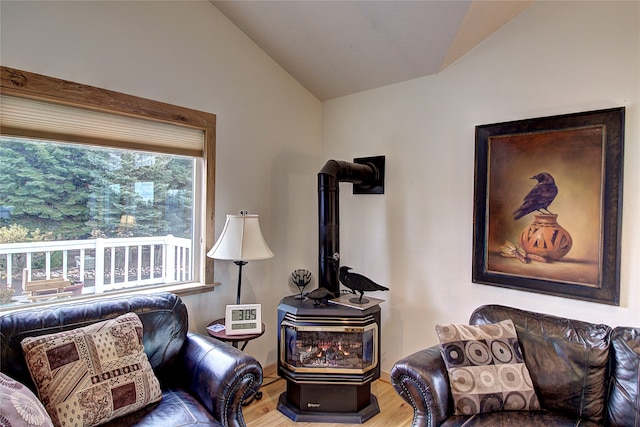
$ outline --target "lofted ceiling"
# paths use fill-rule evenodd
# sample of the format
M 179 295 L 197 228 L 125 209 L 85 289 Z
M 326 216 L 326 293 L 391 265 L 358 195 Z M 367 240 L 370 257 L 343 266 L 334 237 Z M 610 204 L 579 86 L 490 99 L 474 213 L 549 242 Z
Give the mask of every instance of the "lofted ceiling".
M 220 11 L 317 98 L 322 101 L 437 73 L 455 61 L 515 16 L 532 4 L 535 0 L 498 1 L 482 0 L 415 0 L 411 1 L 355 0 L 296 1 L 248 0 L 222 1 L 210 0 Z

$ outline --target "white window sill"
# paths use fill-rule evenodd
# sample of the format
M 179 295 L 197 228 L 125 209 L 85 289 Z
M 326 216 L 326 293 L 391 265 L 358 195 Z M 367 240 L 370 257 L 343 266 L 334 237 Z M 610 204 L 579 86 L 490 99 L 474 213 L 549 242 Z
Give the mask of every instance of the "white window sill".
M 168 292 L 173 293 L 179 296 L 185 296 L 209 292 L 213 292 L 220 283 L 207 284 L 196 282 L 188 282 L 190 283 L 170 284 L 161 286 L 136 289 L 132 288 L 119 290 L 97 295 L 94 294 L 72 298 L 55 299 L 39 302 L 20 304 L 13 304 L 5 306 L 0 306 L 0 315 L 13 312 L 27 310 L 35 308 L 45 308 L 49 306 L 68 304 L 75 303 L 83 301 L 87 302 L 91 300 L 111 299 L 122 296 L 148 294 L 163 292 Z

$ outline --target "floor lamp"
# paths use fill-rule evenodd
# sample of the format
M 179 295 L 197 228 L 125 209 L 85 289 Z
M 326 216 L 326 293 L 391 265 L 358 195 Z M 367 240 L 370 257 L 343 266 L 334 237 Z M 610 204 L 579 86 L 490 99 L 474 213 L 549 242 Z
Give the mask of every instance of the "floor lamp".
M 259 224 L 258 215 L 249 214 L 244 211 L 237 215 L 227 215 L 225 226 L 219 238 L 211 249 L 207 254 L 207 256 L 214 259 L 235 261 L 234 262 L 239 268 L 236 304 L 240 304 L 242 272 L 242 268 L 249 261 L 267 259 L 274 256 L 264 239 Z

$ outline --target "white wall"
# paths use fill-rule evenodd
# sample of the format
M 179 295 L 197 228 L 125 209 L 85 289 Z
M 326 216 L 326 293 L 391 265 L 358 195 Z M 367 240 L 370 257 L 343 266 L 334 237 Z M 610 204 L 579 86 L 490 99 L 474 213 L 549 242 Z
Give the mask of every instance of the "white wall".
M 259 215 L 263 233 L 275 256 L 272 260 L 252 262 L 244 268 L 242 302 L 261 302 L 268 332 L 248 346 L 246 350 L 266 365 L 276 363 L 276 309 L 279 299 L 294 292 L 287 282 L 292 269 L 314 265 L 317 257 L 316 233 L 313 227 L 317 213 L 315 175 L 319 167 L 321 116 L 321 103 L 276 64 L 210 3 L 189 1 L 121 2 L 13 2 L 4 0 L 0 3 L 1 25 L 0 57 L 2 65 L 109 89 L 217 114 L 216 237 L 222 229 L 226 214 L 246 210 Z M 216 262 L 216 280 L 224 283 L 215 292 L 187 297 L 191 328 L 203 331 L 208 322 L 223 316 L 225 304 L 235 303 L 237 266 L 229 262 Z
M 349 184 L 341 184 L 341 262 L 391 288 L 390 292 L 374 294 L 383 299 L 383 369 L 388 370 L 397 359 L 435 343 L 434 323 L 466 322 L 473 309 L 482 304 L 495 303 L 601 323 L 640 326 L 640 143 L 640 2 L 538 2 L 440 74 L 329 101 L 323 104 L 322 157 L 346 160 L 361 156 L 386 155 L 386 187 L 384 196 L 353 196 Z M 471 283 L 471 270 L 474 163 L 474 134 L 476 125 L 614 107 L 626 106 L 626 121 L 621 288 L 621 303 L 618 307 Z
M 640 2 L 538 2 L 440 74 L 339 99 L 321 104 L 207 2 L 18 2 L 0 1 L 0 62 L 4 65 L 214 113 L 218 116 L 216 227 L 218 236 L 227 214 L 244 209 L 260 214 L 263 232 L 276 258 L 250 263 L 243 271 L 243 302 L 261 302 L 268 332 L 246 348 L 266 366 L 276 362 L 275 310 L 280 298 L 295 291 L 287 284 L 290 271 L 302 267 L 317 271 L 317 242 L 316 173 L 328 159 L 350 160 L 356 157 L 385 154 L 387 163 L 385 196 L 353 196 L 349 185 L 343 184 L 341 195 L 341 248 L 343 263 L 389 287 L 392 291 L 375 295 L 387 300 L 383 305 L 383 369 L 388 370 L 398 358 L 436 342 L 433 325 L 438 322 L 465 322 L 476 305 L 498 303 L 604 323 L 640 325 L 640 208 L 639 87 L 640 63 Z M 471 283 L 474 125 L 611 107 L 627 106 L 622 254 L 621 305 L 616 307 L 487 286 Z M 225 305 L 234 301 L 238 267 L 230 263 L 216 262 L 216 279 L 224 284 L 213 293 L 187 297 L 192 329 L 202 330 L 208 322 L 223 315 Z

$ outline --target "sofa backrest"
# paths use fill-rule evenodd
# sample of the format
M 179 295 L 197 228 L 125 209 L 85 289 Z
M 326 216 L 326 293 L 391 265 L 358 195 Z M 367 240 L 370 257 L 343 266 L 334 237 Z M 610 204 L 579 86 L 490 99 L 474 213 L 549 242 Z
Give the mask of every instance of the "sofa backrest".
M 640 426 L 640 328 L 622 327 L 616 327 L 613 331 L 611 338 L 611 375 L 606 426 L 618 427 L 629 426 Z
M 135 312 L 142 321 L 144 331 L 143 340 L 144 349 L 156 374 L 161 378 L 164 370 L 168 370 L 170 364 L 178 354 L 186 338 L 188 326 L 187 308 L 178 296 L 168 293 L 150 294 L 86 301 L 25 310 L 0 315 L 0 371 L 35 390 L 26 363 L 20 341 L 29 336 L 36 336 L 66 331 L 116 317 L 129 312 Z
M 543 409 L 558 411 L 582 419 L 587 419 L 600 424 L 604 423 L 608 382 L 608 365 L 611 327 L 604 325 L 600 325 L 496 305 L 488 305 L 476 309 L 470 319 L 470 324 L 481 324 L 494 323 L 510 318 L 515 326 L 524 359 Z

